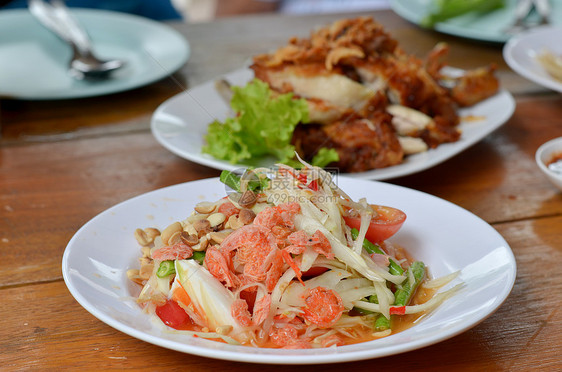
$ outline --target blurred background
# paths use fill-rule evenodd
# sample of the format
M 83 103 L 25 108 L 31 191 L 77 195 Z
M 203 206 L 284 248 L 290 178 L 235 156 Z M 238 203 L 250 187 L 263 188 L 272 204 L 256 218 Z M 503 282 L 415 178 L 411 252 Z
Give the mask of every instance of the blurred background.
M 78 7 L 113 10 L 135 14 L 158 20 L 182 20 L 193 23 L 210 21 L 216 18 L 255 13 L 274 12 L 290 14 L 330 13 L 363 11 L 388 8 L 388 0 L 66 0 L 66 4 L 70 7 Z M 27 7 L 27 0 L 0 0 L 0 9 L 9 9 Z

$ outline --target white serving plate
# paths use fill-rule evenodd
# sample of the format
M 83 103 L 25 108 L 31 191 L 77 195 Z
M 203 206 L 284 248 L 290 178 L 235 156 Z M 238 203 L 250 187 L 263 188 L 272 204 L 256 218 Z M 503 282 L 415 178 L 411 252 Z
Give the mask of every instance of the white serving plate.
M 515 72 L 532 81 L 547 88 L 560 92 L 562 92 L 562 81 L 557 80 L 548 73 L 537 59 L 537 56 L 541 54 L 545 49 L 556 55 L 562 55 L 562 26 L 544 26 L 535 28 L 514 37 L 507 42 L 503 49 L 503 55 L 506 62 Z
M 229 106 L 216 91 L 214 81 L 210 81 L 186 91 L 180 93 L 161 104 L 154 113 L 151 122 L 151 130 L 158 142 L 175 154 L 190 161 L 221 170 L 235 171 L 252 166 L 272 166 L 275 161 L 271 159 L 264 159 L 257 163 L 247 164 L 234 164 L 214 158 L 201 152 L 208 126 L 215 118 L 223 121 L 232 114 Z M 469 108 L 460 110 L 460 117 L 467 116 L 482 118 L 482 120 L 461 122 L 459 129 L 463 132 L 460 140 L 453 143 L 447 143 L 425 152 L 406 157 L 403 163 L 394 166 L 362 172 L 344 174 L 350 177 L 375 180 L 384 180 L 408 175 L 425 170 L 443 162 L 458 154 L 479 141 L 506 122 L 514 112 L 515 102 L 510 93 L 503 90 L 495 95 Z M 252 70 L 244 68 L 230 73 L 222 77 L 235 85 L 245 85 L 253 76 Z
M 504 301 L 511 291 L 516 275 L 516 262 L 508 244 L 490 225 L 471 213 L 451 203 L 421 192 L 385 183 L 339 177 L 335 182 L 353 198 L 366 197 L 369 202 L 392 206 L 403 210 L 408 216 L 403 228 L 391 240 L 407 249 L 415 259 L 423 261 L 428 267 L 431 276 L 438 277 L 460 270 L 460 276 L 442 290 L 464 281 L 464 288 L 411 328 L 378 340 L 334 348 L 301 350 L 263 349 L 231 345 L 167 332 L 142 311 L 132 297 L 139 291 L 138 286 L 129 281 L 126 274 L 127 269 L 137 268 L 140 249 L 133 235 L 135 228 L 152 226 L 163 228 L 173 221 L 184 219 L 198 202 L 205 200 L 217 200 L 225 195 L 225 186 L 215 178 L 185 183 L 149 192 L 121 203 L 103 212 L 84 225 L 69 242 L 63 256 L 62 269 L 65 282 L 72 295 L 89 312 L 103 322 L 131 336 L 159 346 L 199 356 L 236 361 L 275 364 L 314 364 L 353 361 L 392 355 L 424 347 L 450 338 L 475 326 L 493 313 Z

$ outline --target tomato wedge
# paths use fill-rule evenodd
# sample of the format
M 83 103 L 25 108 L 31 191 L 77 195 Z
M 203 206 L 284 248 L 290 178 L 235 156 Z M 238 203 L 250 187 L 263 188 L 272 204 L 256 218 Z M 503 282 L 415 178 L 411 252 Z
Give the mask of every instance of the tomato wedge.
M 323 267 L 315 267 L 311 268 L 305 272 L 302 273 L 302 276 L 305 277 L 314 277 L 322 274 L 327 271 L 328 271 L 328 269 Z
M 406 218 L 406 214 L 402 211 L 395 208 L 377 205 L 371 205 L 376 214 L 372 219 L 366 234 L 366 239 L 373 243 L 381 242 L 393 236 L 402 226 Z M 347 225 L 352 228 L 360 229 L 361 221 L 359 217 L 343 217 Z
M 167 300 L 166 303 L 156 308 L 156 315 L 161 319 L 163 323 L 173 328 L 177 329 L 181 329 L 187 325 L 192 323 L 191 319 L 187 313 L 178 305 L 176 301 L 171 300 Z

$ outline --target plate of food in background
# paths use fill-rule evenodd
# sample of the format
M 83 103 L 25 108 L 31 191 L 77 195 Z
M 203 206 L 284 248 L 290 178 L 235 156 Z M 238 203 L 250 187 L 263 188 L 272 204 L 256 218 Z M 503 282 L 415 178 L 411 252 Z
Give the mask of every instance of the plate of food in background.
M 403 18 L 415 24 L 442 33 L 479 41 L 494 43 L 504 43 L 517 33 L 529 27 L 533 27 L 545 22 L 559 25 L 562 20 L 562 7 L 559 1 L 539 0 L 548 6 L 548 10 L 544 11 L 547 15 L 541 16 L 542 9 L 535 11 L 531 7 L 535 5 L 527 2 L 529 6 L 524 16 L 522 26 L 516 23 L 518 0 L 478 0 L 474 1 L 428 0 L 390 0 L 390 7 Z
M 407 54 L 389 34 L 372 18 L 362 17 L 342 20 L 313 32 L 309 38 L 293 39 L 286 45 L 271 53 L 255 56 L 251 68 L 242 68 L 177 95 L 162 104 L 154 113 L 151 126 L 155 138 L 165 147 L 183 158 L 218 169 L 232 170 L 283 163 L 294 165 L 297 156 L 314 165 L 336 169 L 352 177 L 381 180 L 412 174 L 434 166 L 463 151 L 505 123 L 511 116 L 515 107 L 513 96 L 499 88 L 493 65 L 467 70 L 454 69 L 444 63 L 448 50 L 448 45 L 439 44 L 429 52 L 426 60 Z
M 506 62 L 513 70 L 522 76 L 538 84 L 550 89 L 562 92 L 562 48 L 560 44 L 560 40 L 562 36 L 562 27 L 550 26 L 544 26 L 535 28 L 515 36 L 506 43 L 503 49 L 503 55 Z

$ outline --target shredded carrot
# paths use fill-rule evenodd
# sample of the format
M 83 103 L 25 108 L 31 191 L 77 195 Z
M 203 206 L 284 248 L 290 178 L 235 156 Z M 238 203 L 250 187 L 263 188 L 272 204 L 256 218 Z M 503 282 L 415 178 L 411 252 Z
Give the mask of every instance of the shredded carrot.
M 176 287 L 176 288 L 172 294 L 172 299 L 179 303 L 180 303 L 185 306 L 189 306 L 192 302 L 191 299 L 187 293 L 187 292 L 180 282 L 178 280 L 179 287 Z

